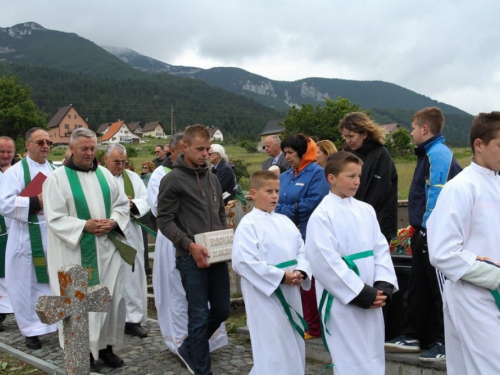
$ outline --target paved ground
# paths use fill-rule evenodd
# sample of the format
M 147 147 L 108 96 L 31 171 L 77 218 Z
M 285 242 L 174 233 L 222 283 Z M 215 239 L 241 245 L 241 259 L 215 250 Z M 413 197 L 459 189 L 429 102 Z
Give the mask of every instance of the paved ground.
M 100 368 L 100 373 L 105 374 L 189 374 L 185 367 L 180 363 L 177 357 L 168 350 L 162 339 L 157 321 L 151 320 L 144 326 L 149 332 L 149 337 L 142 339 L 126 335 L 123 348 L 116 348 L 115 352 L 124 359 L 126 366 L 119 369 L 112 369 L 104 365 L 101 361 L 96 362 Z M 20 333 L 13 315 L 9 315 L 4 323 L 5 331 L 0 333 L 0 350 L 8 353 L 42 370 L 52 374 L 64 374 L 64 354 L 59 345 L 57 333 L 41 336 L 43 348 L 39 350 L 26 349 L 24 337 Z M 212 353 L 212 369 L 215 374 L 248 374 L 252 366 L 252 356 L 249 339 L 243 335 L 231 335 L 229 339 L 229 345 Z M 307 359 L 306 374 L 323 374 L 325 365 L 326 364 Z

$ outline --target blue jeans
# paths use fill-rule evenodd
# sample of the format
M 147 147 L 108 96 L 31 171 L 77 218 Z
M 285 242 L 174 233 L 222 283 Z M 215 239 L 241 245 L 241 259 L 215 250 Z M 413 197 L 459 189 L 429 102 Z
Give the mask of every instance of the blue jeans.
M 176 266 L 180 273 L 188 304 L 188 337 L 182 345 L 190 355 L 193 362 L 193 370 L 196 375 L 206 375 L 211 374 L 211 362 L 209 348 L 209 340 L 212 335 L 228 317 L 230 312 L 230 294 L 228 266 L 226 262 L 216 263 L 207 268 L 198 268 L 195 262 L 191 256 L 176 257 Z

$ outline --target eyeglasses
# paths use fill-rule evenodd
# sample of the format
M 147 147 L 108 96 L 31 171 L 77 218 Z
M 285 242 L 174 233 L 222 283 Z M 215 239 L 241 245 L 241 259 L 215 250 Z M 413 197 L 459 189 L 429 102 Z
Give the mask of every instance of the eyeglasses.
M 210 156 L 214 154 L 216 154 L 216 152 L 212 152 L 210 153 L 209 151 L 208 155 Z
M 50 146 L 48 147 L 52 146 L 53 142 L 49 140 L 40 140 L 36 141 L 29 141 L 32 143 L 36 143 L 38 146 L 43 147 L 45 145 Z
M 121 162 L 119 161 L 115 161 L 113 162 L 115 166 L 119 167 L 120 166 L 127 167 L 129 163 L 127 162 L 129 161 L 125 161 Z

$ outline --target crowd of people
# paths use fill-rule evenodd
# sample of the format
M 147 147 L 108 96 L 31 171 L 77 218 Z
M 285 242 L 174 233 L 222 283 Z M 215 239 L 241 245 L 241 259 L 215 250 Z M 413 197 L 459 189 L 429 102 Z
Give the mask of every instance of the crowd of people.
M 384 320 L 389 305 L 399 286 L 388 245 L 397 233 L 398 176 L 381 128 L 364 112 L 349 113 L 337 124 L 345 142 L 339 152 L 331 140 L 317 140 L 302 133 L 288 137 L 268 136 L 263 143 L 269 157 L 249 180 L 254 209 L 241 220 L 234 236 L 232 266 L 241 279 L 254 360 L 253 374 L 305 373 L 305 340 L 322 336 L 336 374 L 384 374 L 386 352 L 420 352 L 421 361 L 448 361 L 449 374 L 500 373 L 494 344 L 500 316 L 500 272 L 493 233 L 499 223 L 500 111 L 476 116 L 469 137 L 474 159 L 463 172 L 441 134 L 445 119 L 439 108 L 429 107 L 416 112 L 411 121 L 417 162 L 409 194 L 408 211 L 410 225 L 414 228 L 405 329 L 396 337 L 385 337 Z M 34 309 L 40 295 L 60 295 L 58 269 L 69 263 L 80 264 L 88 270 L 88 285 L 106 285 L 113 298 L 108 313 L 90 313 L 90 367 L 95 371 L 98 358 L 114 369 L 125 364 L 112 348 L 122 345 L 124 334 L 146 338 L 147 301 L 144 259 L 148 232 L 156 236 L 153 284 L 161 332 L 168 349 L 176 353 L 192 374 L 211 374 L 211 351 L 228 344 L 225 323 L 230 311 L 228 262 L 208 263 L 209 250 L 194 240 L 194 235 L 227 229 L 225 205 L 242 191 L 223 146 L 211 143 L 209 129 L 198 123 L 173 136 L 168 145 L 156 145 L 154 161 L 143 163 L 140 174 L 128 170 L 127 149 L 118 143 L 107 146 L 102 167 L 96 160 L 97 137 L 92 130 L 80 128 L 72 132 L 64 167 L 56 168 L 47 160 L 52 142 L 44 128 L 31 128 L 25 135 L 26 156 L 15 164 L 15 141 L 0 135 L 0 332 L 6 315 L 13 313 L 27 348 L 40 349 L 43 344 L 39 336 L 59 330 L 60 342 L 63 347 L 62 326 L 42 324 Z

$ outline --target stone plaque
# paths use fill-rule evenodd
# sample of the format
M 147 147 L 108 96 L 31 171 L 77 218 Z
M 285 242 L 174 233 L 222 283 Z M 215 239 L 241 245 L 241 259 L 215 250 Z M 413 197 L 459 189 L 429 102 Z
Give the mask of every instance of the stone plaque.
M 223 230 L 203 233 L 195 235 L 195 243 L 203 245 L 208 251 L 210 255 L 210 257 L 205 258 L 209 264 L 225 261 L 231 261 L 232 249 L 234 234 L 233 229 L 226 229 L 228 230 Z

